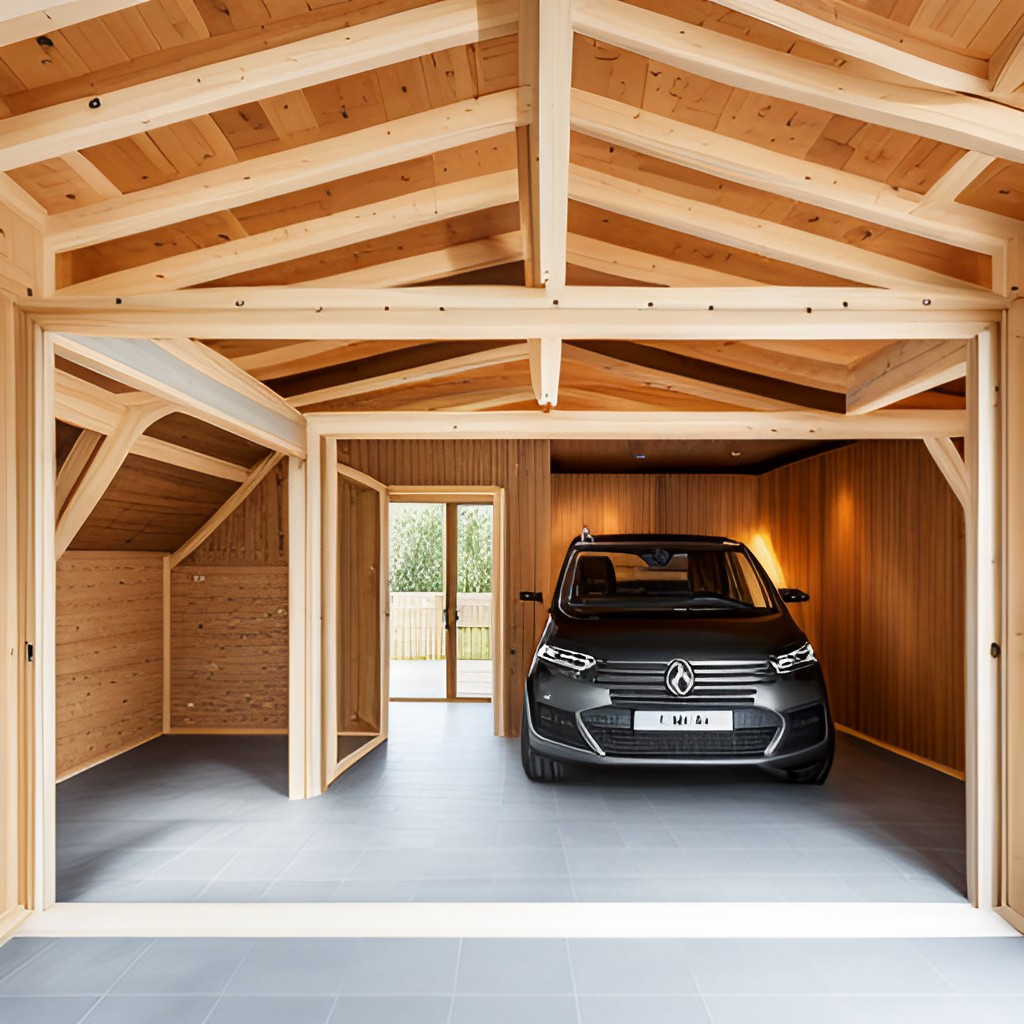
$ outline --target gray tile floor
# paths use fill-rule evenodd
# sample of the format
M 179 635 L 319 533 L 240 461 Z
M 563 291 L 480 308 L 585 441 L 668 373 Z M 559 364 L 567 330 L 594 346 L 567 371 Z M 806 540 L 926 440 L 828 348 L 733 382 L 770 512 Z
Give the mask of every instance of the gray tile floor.
M 58 786 L 58 899 L 93 901 L 964 901 L 964 787 L 958 781 L 856 740 L 841 735 L 835 769 L 825 787 L 787 786 L 753 770 L 572 770 L 562 786 L 530 784 L 519 765 L 518 743 L 490 735 L 490 705 L 392 704 L 391 739 L 341 778 L 324 797 L 309 801 L 287 801 L 283 737 L 163 737 Z
M 0 1020 L 13 1024 L 407 1024 L 738 1024 L 947 1024 L 1018 1024 L 1024 1017 L 1024 939 L 789 940 L 517 939 L 14 939 L 0 949 Z

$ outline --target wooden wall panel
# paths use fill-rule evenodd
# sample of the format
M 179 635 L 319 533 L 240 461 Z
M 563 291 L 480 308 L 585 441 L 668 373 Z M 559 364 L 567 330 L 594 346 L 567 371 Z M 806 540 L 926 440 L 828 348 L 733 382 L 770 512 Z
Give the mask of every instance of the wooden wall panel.
M 160 555 L 76 551 L 67 553 L 58 561 L 56 600 L 56 768 L 58 780 L 161 734 L 163 691 L 162 662 L 162 559 Z
M 479 485 L 505 488 L 506 530 L 504 608 L 506 649 L 502 657 L 506 682 L 506 699 L 497 710 L 500 734 L 517 735 L 521 711 L 522 689 L 534 646 L 546 619 L 545 605 L 518 601 L 519 591 L 543 591 L 548 598 L 550 509 L 549 486 L 549 443 L 545 441 L 343 441 L 339 441 L 339 461 L 390 485 L 474 486 Z
M 288 678 L 287 469 L 280 463 L 229 518 L 194 552 L 172 571 L 171 599 L 171 729 L 199 731 L 273 731 L 287 729 Z
M 650 532 L 712 534 L 750 542 L 758 526 L 758 477 L 742 475 L 668 474 L 557 474 L 551 476 L 552 510 L 550 577 L 549 590 L 553 587 L 568 544 L 586 525 L 593 534 Z
M 171 591 L 171 730 L 252 731 L 287 730 L 288 674 L 287 566 L 192 565 L 173 569 Z
M 965 541 L 963 512 L 921 442 L 915 441 L 865 442 L 769 473 L 761 479 L 764 521 L 790 585 L 808 590 L 813 600 L 798 613 L 821 657 L 837 722 L 920 756 L 958 770 L 964 769 L 964 689 Z

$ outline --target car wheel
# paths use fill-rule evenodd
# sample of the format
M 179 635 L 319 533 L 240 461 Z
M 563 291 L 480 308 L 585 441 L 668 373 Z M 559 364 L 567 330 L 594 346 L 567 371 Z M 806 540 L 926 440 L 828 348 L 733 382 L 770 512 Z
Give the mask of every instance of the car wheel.
M 531 781 L 548 783 L 561 781 L 564 777 L 564 765 L 560 762 L 536 753 L 532 750 L 529 740 L 529 728 L 526 708 L 524 703 L 521 725 L 521 753 L 524 772 Z
M 820 785 L 824 783 L 828 777 L 833 763 L 834 751 L 834 739 L 829 745 L 827 754 L 824 758 L 800 768 L 786 770 L 785 777 L 788 782 L 799 784 Z

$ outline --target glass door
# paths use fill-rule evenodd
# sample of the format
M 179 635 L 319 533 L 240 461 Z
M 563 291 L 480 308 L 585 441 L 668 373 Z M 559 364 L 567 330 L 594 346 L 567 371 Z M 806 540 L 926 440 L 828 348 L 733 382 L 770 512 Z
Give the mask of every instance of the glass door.
M 448 506 L 455 509 L 456 565 L 454 594 L 456 611 L 455 619 L 456 641 L 451 647 L 449 660 L 454 666 L 454 697 L 465 699 L 491 699 L 493 694 L 494 672 L 493 624 L 494 620 L 493 569 L 493 506 L 489 504 L 461 504 Z

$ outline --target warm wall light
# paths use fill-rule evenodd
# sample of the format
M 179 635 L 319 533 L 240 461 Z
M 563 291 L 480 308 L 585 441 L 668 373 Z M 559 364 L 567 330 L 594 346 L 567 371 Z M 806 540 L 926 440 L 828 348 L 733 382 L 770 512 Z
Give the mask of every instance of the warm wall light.
M 778 588 L 784 588 L 788 586 L 781 564 L 767 531 L 760 531 L 754 534 L 748 546 L 752 552 L 765 569 L 769 576 Z

